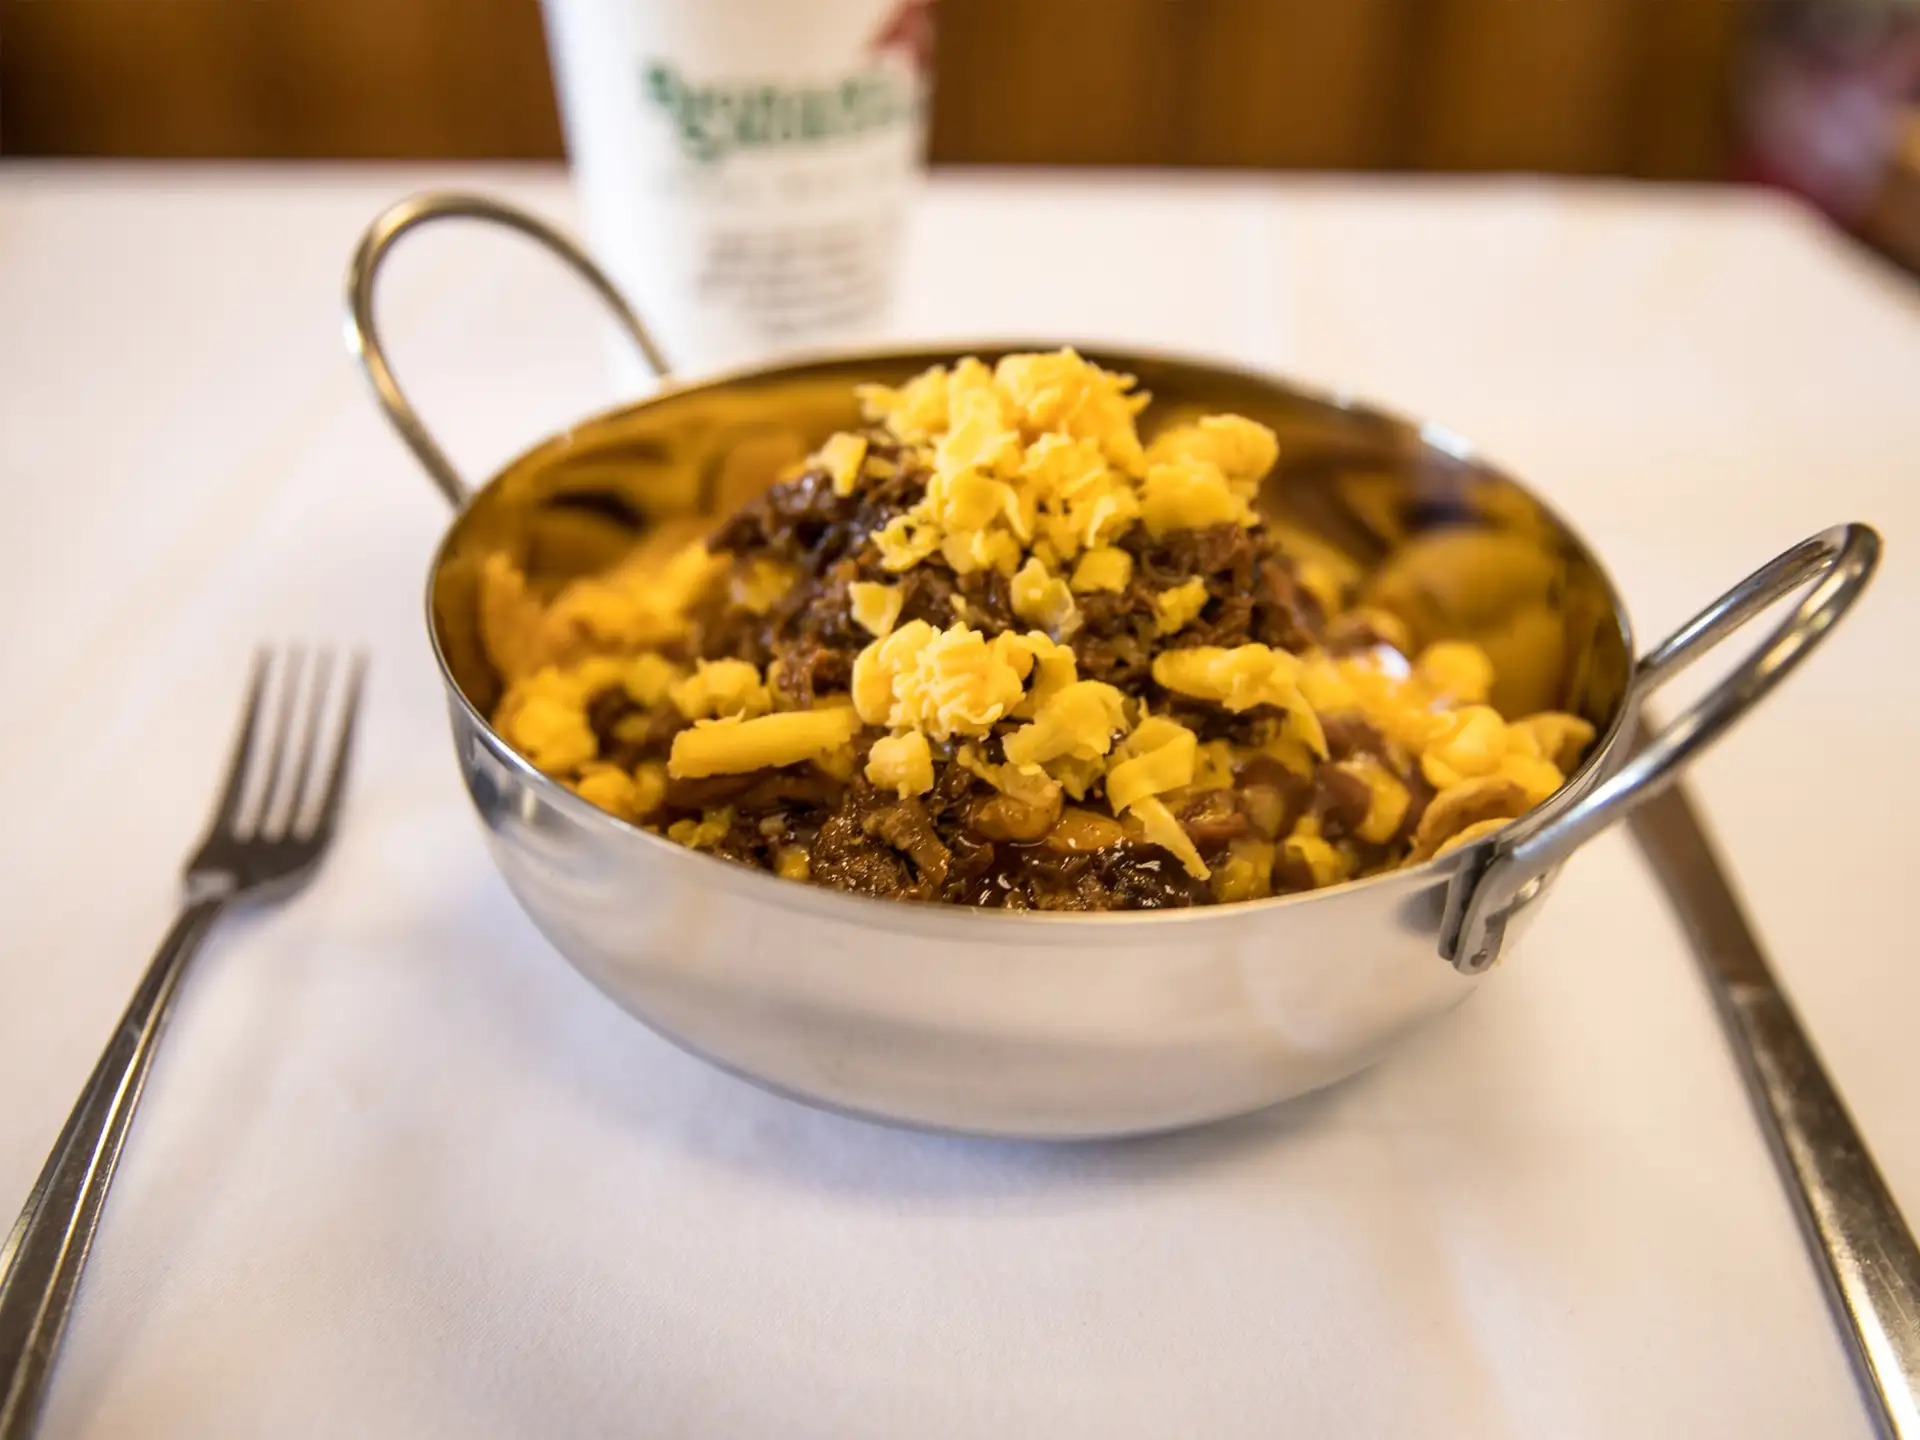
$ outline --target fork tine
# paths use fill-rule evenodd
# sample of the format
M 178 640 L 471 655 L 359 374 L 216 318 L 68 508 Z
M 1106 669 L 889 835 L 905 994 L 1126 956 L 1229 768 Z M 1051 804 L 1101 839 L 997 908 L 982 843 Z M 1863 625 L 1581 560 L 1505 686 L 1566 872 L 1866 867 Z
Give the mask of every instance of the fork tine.
M 292 834 L 298 831 L 302 814 L 307 808 L 308 783 L 325 713 L 333 651 L 323 648 L 316 655 L 311 677 L 303 731 L 295 771 L 289 786 L 284 823 L 275 827 L 275 833 L 281 835 Z
M 331 767 L 326 777 L 324 794 L 310 833 L 312 838 L 322 840 L 327 838 L 338 815 L 346 784 L 367 662 L 365 652 L 355 652 L 349 668 L 341 725 Z
M 286 773 L 284 764 L 289 736 L 292 730 L 303 660 L 302 650 L 295 646 L 287 652 L 281 684 L 281 700 L 276 717 L 267 758 L 261 797 L 252 827 L 254 834 L 266 834 L 279 799 L 285 788 Z
M 263 646 L 256 651 L 248 688 L 248 698 L 230 761 L 222 795 L 215 814 L 215 828 L 230 828 L 237 817 L 244 795 L 250 760 L 261 715 L 262 704 L 272 653 Z

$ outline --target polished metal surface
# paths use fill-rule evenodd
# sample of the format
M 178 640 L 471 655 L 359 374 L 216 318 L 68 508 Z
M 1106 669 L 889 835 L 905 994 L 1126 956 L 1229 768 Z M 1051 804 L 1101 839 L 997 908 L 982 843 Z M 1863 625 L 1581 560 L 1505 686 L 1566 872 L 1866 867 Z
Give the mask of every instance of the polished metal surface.
M 468 218 L 494 223 L 526 235 L 563 260 L 602 297 L 636 345 L 655 377 L 666 377 L 668 363 L 622 295 L 572 239 L 535 216 L 484 196 L 440 192 L 404 201 L 386 210 L 363 236 L 350 263 L 346 331 L 348 348 L 360 363 L 382 407 L 444 496 L 455 506 L 462 505 L 471 493 L 448 457 L 435 442 L 399 386 L 378 344 L 368 342 L 375 333 L 375 280 L 386 253 L 409 231 L 439 219 Z
M 1862 1384 L 1882 1433 L 1894 1440 L 1920 1440 L 1920 1249 L 1773 973 L 1684 789 L 1675 786 L 1637 810 L 1629 826 L 1685 927 L 1760 1120 L 1794 1200 Z
M 330 659 L 322 653 L 303 687 L 298 655 L 282 662 L 279 706 L 266 705 L 271 660 L 263 652 L 256 664 L 236 746 L 208 833 L 185 869 L 186 904 L 149 966 L 64 1127 L 0 1254 L 0 1440 L 22 1440 L 32 1432 L 104 1201 L 170 1009 L 187 965 L 220 914 L 243 901 L 290 894 L 314 874 L 338 826 L 364 666 L 352 660 L 342 693 L 329 687 Z M 254 757 L 265 741 L 265 759 Z
M 1511 952 L 1569 850 L 1627 812 L 1764 691 L 1745 666 L 1709 700 L 1710 729 L 1671 733 L 1668 771 L 1622 771 L 1634 694 L 1749 616 L 1764 594 L 1830 573 L 1790 625 L 1793 656 L 1817 643 L 1849 604 L 1873 563 L 1872 533 L 1859 526 L 1810 541 L 1735 589 L 1636 668 L 1630 629 L 1616 590 L 1581 538 L 1526 489 L 1437 428 L 1230 366 L 1090 346 L 1091 359 L 1135 375 L 1155 400 L 1140 418 L 1148 430 L 1195 413 L 1234 411 L 1274 428 L 1283 457 L 1260 500 L 1272 524 L 1367 574 L 1363 599 L 1396 610 L 1419 644 L 1447 635 L 1474 639 L 1496 660 L 1495 705 L 1511 715 L 1558 707 L 1591 720 L 1599 739 L 1560 793 L 1500 835 L 1421 865 L 1304 895 L 1178 912 L 1085 915 L 1006 914 L 879 901 L 779 879 L 685 849 L 600 811 L 532 768 L 487 723 L 501 688 L 478 637 L 479 570 L 502 551 L 546 593 L 656 537 L 694 535 L 856 415 L 853 383 L 896 383 L 955 355 L 1057 347 L 1058 339 L 813 357 L 666 387 L 646 401 L 590 417 L 523 455 L 465 502 L 432 565 L 427 605 L 461 769 L 506 882 L 557 950 L 617 1002 L 671 1040 L 760 1083 L 819 1105 L 918 1126 L 1006 1136 L 1081 1138 L 1164 1130 L 1257 1109 L 1346 1076 L 1467 995 L 1495 956 Z M 393 397 L 371 312 L 356 306 L 355 342 L 390 418 L 422 459 L 440 453 Z M 351 291 L 369 288 L 393 219 L 381 217 L 363 244 Z M 1618 773 L 1635 775 L 1599 809 L 1580 808 Z M 441 203 L 427 196 L 406 203 L 416 223 Z M 451 198 L 448 213 L 475 214 L 467 197 Z
M 1443 938 L 1443 949 L 1466 974 L 1487 969 L 1499 957 L 1504 913 L 1518 896 L 1592 837 L 1659 794 L 1698 755 L 1797 666 L 1859 597 L 1879 561 L 1879 537 L 1865 525 L 1836 526 L 1780 555 L 1720 597 L 1639 662 L 1635 682 L 1635 699 L 1642 701 L 1757 614 L 1807 583 L 1818 582 L 1797 608 L 1729 675 L 1675 720 L 1654 734 L 1622 768 L 1548 823 L 1514 827 L 1487 848 L 1485 862 L 1465 879 L 1458 931 Z

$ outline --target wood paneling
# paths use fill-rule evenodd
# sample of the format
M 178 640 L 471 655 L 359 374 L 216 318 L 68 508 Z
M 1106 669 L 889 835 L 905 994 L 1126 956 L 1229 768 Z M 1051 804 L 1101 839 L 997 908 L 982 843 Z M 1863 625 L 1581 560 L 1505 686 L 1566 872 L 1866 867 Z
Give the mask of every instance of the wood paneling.
M 1629 104 L 1626 169 L 1633 174 L 1656 178 L 1687 178 L 1714 174 L 1724 167 L 1730 147 L 1731 92 L 1747 9 L 1742 4 L 1638 1 L 1649 13 L 1640 29 L 1634 93 Z
M 1370 169 L 1400 164 L 1401 104 L 1412 54 L 1407 0 L 1345 0 L 1335 5 L 1316 0 L 1271 0 L 1253 4 L 1216 2 L 1192 7 L 1199 17 L 1186 67 L 1190 76 L 1188 150 L 1191 164 Z
M 935 159 L 971 163 L 1045 163 L 1374 168 L 1399 164 L 1409 16 L 1427 0 L 1055 0 L 942 0 L 932 152 Z
M 1422 95 L 1406 161 L 1415 168 L 1453 170 L 1513 168 L 1680 178 L 1718 173 L 1727 150 L 1727 89 L 1747 7 L 1727 0 L 1606 0 L 1602 3 L 1518 3 L 1514 0 L 1430 0 L 1432 51 L 1416 74 Z
M 294 158 L 541 158 L 561 153 L 537 0 L 0 0 L 0 148 L 12 154 Z
M 1182 64 L 1193 6 L 1154 0 L 963 0 L 937 11 L 935 106 L 931 142 L 935 158 L 1020 163 L 1105 164 L 1129 155 L 1148 165 L 1177 164 L 1183 147 L 1180 120 L 1186 77 Z
M 1635 30 L 1651 15 L 1651 0 L 1609 0 L 1599 4 L 1517 3 L 1513 0 L 1426 0 L 1439 14 L 1430 24 L 1431 48 L 1417 75 L 1419 121 L 1411 136 L 1410 162 L 1420 168 L 1451 170 L 1514 168 L 1604 173 L 1624 169 Z
M 1014 163 L 1542 170 L 1680 176 L 1717 174 L 1724 154 L 1725 83 L 1746 5 L 1740 0 L 941 0 L 932 154 L 939 161 Z M 374 158 L 530 158 L 558 155 L 560 142 L 536 0 L 0 0 L 0 149 L 13 154 Z

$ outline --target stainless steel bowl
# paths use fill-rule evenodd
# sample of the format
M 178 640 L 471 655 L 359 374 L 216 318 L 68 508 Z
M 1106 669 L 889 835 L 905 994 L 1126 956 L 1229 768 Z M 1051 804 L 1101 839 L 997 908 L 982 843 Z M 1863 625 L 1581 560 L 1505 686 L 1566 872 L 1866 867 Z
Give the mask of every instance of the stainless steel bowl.
M 1497 652 L 1504 709 L 1566 708 L 1593 721 L 1600 738 L 1562 792 L 1498 834 L 1423 865 L 1305 895 L 1177 912 L 1088 915 L 1008 914 L 868 899 L 776 878 L 685 849 L 601 812 L 531 767 L 487 723 L 500 686 L 478 642 L 475 609 L 480 559 L 504 546 L 538 579 L 555 581 L 605 564 L 653 526 L 687 527 L 723 510 L 854 416 L 854 381 L 898 381 L 955 355 L 1048 347 L 1003 343 L 815 358 L 663 387 L 648 400 L 591 417 L 526 453 L 478 490 L 465 486 L 396 385 L 375 328 L 372 293 L 381 261 L 401 235 L 429 221 L 456 216 L 508 226 L 544 244 L 597 289 L 665 382 L 666 366 L 618 292 L 571 241 L 532 216 L 480 197 L 433 193 L 395 205 L 369 227 L 350 266 L 348 339 L 387 415 L 458 512 L 429 573 L 429 627 L 447 691 L 457 759 L 505 880 L 554 947 L 614 1000 L 661 1034 L 731 1071 L 809 1103 L 910 1125 L 1001 1136 L 1080 1138 L 1159 1131 L 1253 1111 L 1346 1076 L 1472 992 L 1478 977 L 1516 943 L 1568 854 L 1653 794 L 1806 655 L 1857 598 L 1877 563 L 1878 537 L 1864 525 L 1839 526 L 1784 552 L 1637 661 L 1618 592 L 1583 542 L 1547 506 L 1442 430 L 1236 368 L 1089 346 L 1093 359 L 1136 375 L 1155 398 L 1143 424 L 1197 408 L 1251 415 L 1280 434 L 1283 459 L 1261 502 L 1276 521 L 1390 573 L 1417 632 L 1468 632 Z M 1763 608 L 1805 584 L 1812 587 L 1791 614 L 1697 704 L 1636 746 L 1628 723 L 1648 694 Z M 1497 574 L 1471 558 L 1484 550 L 1518 556 Z

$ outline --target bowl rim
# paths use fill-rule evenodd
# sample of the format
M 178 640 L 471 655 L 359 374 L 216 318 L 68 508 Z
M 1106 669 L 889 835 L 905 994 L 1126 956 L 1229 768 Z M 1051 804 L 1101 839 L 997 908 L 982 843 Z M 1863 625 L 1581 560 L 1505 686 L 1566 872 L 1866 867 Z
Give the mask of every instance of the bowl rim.
M 714 880 L 760 888 L 769 902 L 872 928 L 918 931 L 954 924 L 1013 927 L 1033 937 L 1037 925 L 1078 931 L 1092 925 L 1192 925 L 1340 900 L 1364 890 L 1419 889 L 1444 881 L 1497 844 L 1514 842 L 1555 819 L 1600 781 L 1631 725 L 1639 664 L 1631 617 L 1611 572 L 1582 532 L 1536 491 L 1451 428 L 1421 420 L 1349 390 L 1305 384 L 1279 373 L 1213 357 L 1100 342 L 1000 338 L 811 350 L 684 380 L 668 375 L 646 396 L 593 411 L 515 455 L 472 490 L 448 523 L 428 565 L 424 608 L 428 640 L 447 694 L 493 755 L 549 803 L 582 823 L 600 827 L 702 866 Z M 745 382 L 783 378 L 820 366 L 857 362 L 946 364 L 964 356 L 1058 350 L 1064 345 L 1110 368 L 1138 361 L 1207 371 L 1288 393 L 1292 398 L 1409 430 L 1425 445 L 1489 473 L 1519 489 L 1579 551 L 1605 588 L 1628 662 L 1627 680 L 1615 712 L 1585 759 L 1554 794 L 1490 836 L 1426 861 L 1308 891 L 1257 899 L 1154 910 L 1100 911 L 1013 911 L 867 896 L 790 879 L 689 848 L 600 808 L 541 771 L 510 745 L 460 687 L 453 674 L 434 615 L 434 589 L 467 513 L 510 472 L 565 454 L 583 433 L 674 398 Z

